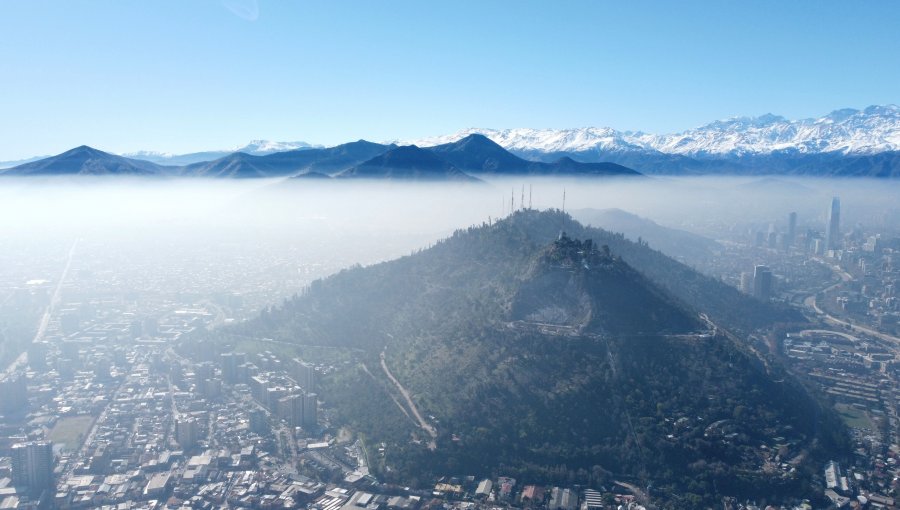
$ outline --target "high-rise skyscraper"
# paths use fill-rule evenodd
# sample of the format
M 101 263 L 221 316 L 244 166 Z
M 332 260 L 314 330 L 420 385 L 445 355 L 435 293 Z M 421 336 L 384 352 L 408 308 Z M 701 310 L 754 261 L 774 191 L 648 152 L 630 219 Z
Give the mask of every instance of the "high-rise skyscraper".
M 745 293 L 749 295 L 753 295 L 753 274 L 749 272 L 742 272 L 740 278 L 740 290 Z
M 825 250 L 834 250 L 839 247 L 840 235 L 840 201 L 839 197 L 833 197 L 831 204 L 828 210 L 827 222 L 825 236 Z
M 303 426 L 308 429 L 313 429 L 317 427 L 318 413 L 317 394 L 313 393 L 308 393 L 304 395 L 303 406 Z
M 268 433 L 269 427 L 265 412 L 259 409 L 254 409 L 249 412 L 249 424 L 251 432 L 262 435 Z
M 280 417 L 288 422 L 289 426 L 293 428 L 304 426 L 304 411 L 305 397 L 300 394 L 292 394 L 284 397 L 279 400 L 279 413 Z
M 763 300 L 767 300 L 772 297 L 772 285 L 773 277 L 771 271 L 767 266 L 761 265 L 755 266 L 753 282 L 753 295 L 757 298 Z
M 52 489 L 53 481 L 53 459 L 52 443 L 48 441 L 34 441 L 36 442 L 18 443 L 11 447 L 12 459 L 12 481 L 17 486 L 28 487 L 28 491 L 34 495 L 39 495 L 45 490 Z
M 778 235 L 774 228 L 774 225 L 770 225 L 770 227 L 766 237 L 767 241 L 767 246 L 772 249 L 778 248 L 777 237 Z
M 787 246 L 790 247 L 794 245 L 796 237 L 797 216 L 797 212 L 791 212 L 788 216 L 788 229 L 786 241 Z
M 176 436 L 176 440 L 181 447 L 188 450 L 195 446 L 200 437 L 200 425 L 195 419 L 187 417 L 180 417 L 176 419 L 176 427 L 175 432 Z
M 297 358 L 292 359 L 294 374 L 293 374 L 296 381 L 306 392 L 315 392 L 315 367 Z

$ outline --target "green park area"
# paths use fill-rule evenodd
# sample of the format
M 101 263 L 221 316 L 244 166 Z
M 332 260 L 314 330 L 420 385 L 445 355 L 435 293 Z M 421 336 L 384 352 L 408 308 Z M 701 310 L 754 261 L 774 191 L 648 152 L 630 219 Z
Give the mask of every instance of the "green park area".
M 87 434 L 95 418 L 90 415 L 80 415 L 78 416 L 64 417 L 59 419 L 48 435 L 49 439 L 55 444 L 62 444 L 64 450 L 73 451 L 77 449 Z
M 871 421 L 864 410 L 858 409 L 850 405 L 844 404 L 836 404 L 835 407 L 841 417 L 849 427 L 855 428 L 875 430 L 875 426 Z

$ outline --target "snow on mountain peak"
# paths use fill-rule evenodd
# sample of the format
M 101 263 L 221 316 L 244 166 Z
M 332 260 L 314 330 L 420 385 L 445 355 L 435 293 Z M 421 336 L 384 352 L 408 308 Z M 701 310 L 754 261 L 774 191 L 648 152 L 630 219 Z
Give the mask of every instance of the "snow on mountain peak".
M 836 110 L 825 116 L 815 119 L 790 120 L 770 113 L 755 117 L 737 117 L 716 121 L 694 129 L 672 134 L 656 134 L 615 130 L 611 128 L 543 129 L 520 128 L 506 129 L 469 128 L 447 135 L 400 142 L 425 147 L 453 142 L 475 133 L 483 134 L 508 150 L 545 152 L 628 151 L 658 152 L 690 156 L 721 156 L 726 155 L 765 154 L 782 151 L 794 151 L 802 153 L 821 153 L 868 154 L 890 151 L 900 151 L 900 107 L 893 105 L 869 106 L 865 110 L 846 109 Z
M 261 155 L 300 149 L 316 148 L 321 146 L 312 145 L 306 142 L 299 141 L 289 142 L 276 142 L 265 140 L 253 140 L 245 146 L 234 148 L 232 152 L 242 152 L 255 155 Z
M 137 159 L 152 158 L 170 158 L 174 156 L 174 154 L 169 152 L 156 151 L 148 150 L 142 150 L 138 151 L 126 153 L 122 153 L 121 156 Z
M 715 121 L 697 129 L 719 130 L 720 131 L 726 130 L 755 129 L 764 128 L 781 123 L 789 122 L 786 118 L 769 113 L 756 117 L 736 117 L 728 119 Z
M 472 134 L 482 134 L 507 149 L 526 151 L 531 150 L 543 152 L 574 151 L 594 150 L 598 149 L 609 150 L 617 150 L 625 148 L 629 145 L 622 140 L 622 134 L 611 128 L 589 128 L 551 129 L 519 128 L 502 130 L 485 128 L 470 128 L 461 130 L 453 134 L 406 141 L 398 141 L 399 144 L 413 144 L 423 147 L 427 147 L 455 142 Z

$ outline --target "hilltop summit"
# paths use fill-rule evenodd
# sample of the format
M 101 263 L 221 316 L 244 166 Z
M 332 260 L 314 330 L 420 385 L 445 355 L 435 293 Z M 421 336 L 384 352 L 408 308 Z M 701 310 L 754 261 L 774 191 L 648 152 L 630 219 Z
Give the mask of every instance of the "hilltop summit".
M 131 159 L 104 152 L 85 145 L 82 145 L 55 156 L 17 166 L 3 171 L 1 175 L 28 176 L 78 175 L 161 175 L 167 173 L 168 167 L 163 167 L 146 161 Z

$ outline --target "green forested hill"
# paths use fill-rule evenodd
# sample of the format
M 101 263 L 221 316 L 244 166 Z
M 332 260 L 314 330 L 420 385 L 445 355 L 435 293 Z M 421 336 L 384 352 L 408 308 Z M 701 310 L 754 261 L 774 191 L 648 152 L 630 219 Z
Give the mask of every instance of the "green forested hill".
M 715 504 L 719 495 L 781 497 L 804 493 L 824 447 L 839 453 L 844 443 L 842 426 L 775 365 L 765 366 L 751 351 L 725 337 L 709 335 L 697 319 L 698 311 L 708 313 L 723 325 L 751 328 L 776 320 L 785 312 L 752 300 L 652 250 L 603 231 L 584 228 L 559 212 L 523 211 L 495 224 L 467 229 L 419 253 L 370 267 L 349 269 L 313 284 L 306 292 L 234 329 L 235 333 L 301 343 L 355 347 L 367 353 L 362 364 L 325 378 L 321 393 L 341 419 L 373 442 L 387 443 L 386 454 L 375 466 L 384 479 L 416 484 L 446 474 L 509 474 L 540 483 L 599 483 L 613 476 L 652 485 L 675 509 Z M 427 425 L 423 427 L 384 367 L 404 386 Z M 787 473 L 773 459 L 776 451 L 795 462 Z

